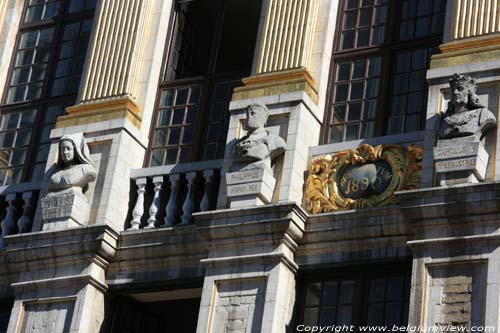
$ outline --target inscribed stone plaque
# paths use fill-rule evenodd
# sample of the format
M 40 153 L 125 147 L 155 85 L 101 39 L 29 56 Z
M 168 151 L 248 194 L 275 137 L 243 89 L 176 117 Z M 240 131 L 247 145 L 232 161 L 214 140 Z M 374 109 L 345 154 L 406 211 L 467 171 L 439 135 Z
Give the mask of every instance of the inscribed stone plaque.
M 42 333 L 65 332 L 69 332 L 74 308 L 74 300 L 67 300 L 65 301 L 54 301 L 25 303 L 24 306 L 24 316 L 21 327 L 20 332 L 33 332 Z
M 265 278 L 256 278 L 254 279 L 242 279 L 218 282 L 216 288 L 216 299 L 213 319 L 211 324 L 212 332 L 243 333 L 261 332 L 266 282 Z

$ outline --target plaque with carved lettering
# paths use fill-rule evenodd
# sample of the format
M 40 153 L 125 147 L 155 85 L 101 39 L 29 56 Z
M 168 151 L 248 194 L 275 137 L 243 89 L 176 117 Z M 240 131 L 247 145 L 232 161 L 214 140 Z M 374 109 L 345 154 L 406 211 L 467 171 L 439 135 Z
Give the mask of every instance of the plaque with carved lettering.
M 340 181 L 338 185 L 340 193 L 343 197 L 353 199 L 368 198 L 373 195 L 379 195 L 386 191 L 392 181 L 393 173 L 391 166 L 387 161 L 378 161 L 376 162 L 368 163 L 361 165 L 349 165 L 344 168 L 339 176 Z
M 353 150 L 346 150 L 333 155 L 324 156 L 313 160 L 309 166 L 309 173 L 306 183 L 306 199 L 307 209 L 312 213 L 318 213 L 381 206 L 396 203 L 394 191 L 418 188 L 420 184 L 423 152 L 422 148 L 411 145 L 407 148 L 399 145 L 381 145 L 374 147 L 364 144 Z

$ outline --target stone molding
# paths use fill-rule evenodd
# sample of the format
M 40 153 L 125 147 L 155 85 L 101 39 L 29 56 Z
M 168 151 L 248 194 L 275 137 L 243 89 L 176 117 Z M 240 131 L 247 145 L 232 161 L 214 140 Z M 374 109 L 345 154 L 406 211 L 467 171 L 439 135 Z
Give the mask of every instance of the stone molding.
M 300 68 L 276 72 L 259 74 L 242 79 L 244 86 L 235 88 L 232 97 L 232 101 L 238 101 L 282 94 L 298 92 L 304 91 L 316 105 L 318 102 L 318 93 L 315 82 L 308 70 L 304 68 Z
M 134 100 L 130 96 L 118 98 L 98 101 L 96 102 L 79 104 L 67 108 L 68 115 L 61 116 L 57 118 L 56 128 L 64 128 L 74 126 L 79 126 L 97 122 L 108 121 L 116 119 L 128 119 L 135 127 L 140 128 L 142 120 L 141 112 Z

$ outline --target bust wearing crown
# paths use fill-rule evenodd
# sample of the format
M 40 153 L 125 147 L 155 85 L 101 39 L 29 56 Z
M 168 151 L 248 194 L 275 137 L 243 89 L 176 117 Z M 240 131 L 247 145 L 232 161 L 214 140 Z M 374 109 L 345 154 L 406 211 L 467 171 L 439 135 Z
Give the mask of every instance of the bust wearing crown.
M 477 85 L 475 80 L 468 75 L 455 74 L 449 81 L 451 92 L 451 98 L 448 104 L 448 108 L 440 120 L 439 133 L 439 139 L 444 140 L 462 137 L 475 136 L 479 141 L 488 130 L 495 126 L 496 122 L 495 115 L 481 104 L 476 93 Z

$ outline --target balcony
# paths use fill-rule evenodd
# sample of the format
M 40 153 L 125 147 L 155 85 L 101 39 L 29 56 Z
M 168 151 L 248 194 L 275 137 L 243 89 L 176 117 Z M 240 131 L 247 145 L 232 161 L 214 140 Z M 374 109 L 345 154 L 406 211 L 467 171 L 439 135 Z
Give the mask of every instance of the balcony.
M 6 213 L 0 217 L 2 218 L 0 225 L 1 226 L 0 247 L 5 247 L 4 238 L 5 236 L 30 232 L 32 228 L 33 219 L 37 207 L 38 199 L 42 183 L 22 183 L 13 185 L 5 186 L 0 187 L 0 211 Z
M 137 195 L 131 198 L 132 206 L 126 226 L 127 230 L 148 229 L 163 227 L 183 226 L 192 224 L 192 214 L 196 212 L 214 210 L 216 203 L 220 181 L 220 170 L 222 166 L 222 159 L 190 163 L 169 165 L 131 170 L 131 178 L 136 190 Z

